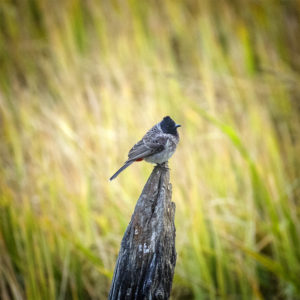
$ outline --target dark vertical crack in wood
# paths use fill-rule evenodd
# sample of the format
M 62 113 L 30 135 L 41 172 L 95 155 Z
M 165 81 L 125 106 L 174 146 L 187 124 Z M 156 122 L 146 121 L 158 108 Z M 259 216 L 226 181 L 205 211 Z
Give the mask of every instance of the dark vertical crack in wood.
M 113 278 L 109 296 L 109 300 L 138 299 L 168 299 L 170 295 L 176 261 L 174 215 L 175 217 L 175 204 L 171 202 L 172 190 L 169 180 L 169 170 L 166 164 L 162 166 L 156 166 L 152 172 L 137 202 L 133 215 L 122 240 L 120 252 L 117 260 Z

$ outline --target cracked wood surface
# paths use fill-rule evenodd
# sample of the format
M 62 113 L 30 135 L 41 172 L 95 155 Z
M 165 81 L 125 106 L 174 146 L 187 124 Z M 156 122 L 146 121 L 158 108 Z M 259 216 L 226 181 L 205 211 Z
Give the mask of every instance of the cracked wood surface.
M 130 222 L 124 235 L 116 264 L 113 278 L 109 295 L 109 300 L 138 299 L 168 299 L 170 295 L 176 261 L 174 215 L 175 217 L 175 204 L 171 202 L 172 188 L 169 182 L 169 170 L 166 163 L 164 166 L 156 166 L 152 172 L 139 198 Z

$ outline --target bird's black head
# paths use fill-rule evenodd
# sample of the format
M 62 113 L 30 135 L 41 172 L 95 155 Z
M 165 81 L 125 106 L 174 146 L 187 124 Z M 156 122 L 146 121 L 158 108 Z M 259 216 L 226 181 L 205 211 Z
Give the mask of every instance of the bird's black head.
M 165 133 L 176 135 L 178 135 L 177 128 L 182 126 L 178 124 L 176 124 L 169 116 L 165 116 L 167 117 L 164 117 L 160 124 L 162 131 Z

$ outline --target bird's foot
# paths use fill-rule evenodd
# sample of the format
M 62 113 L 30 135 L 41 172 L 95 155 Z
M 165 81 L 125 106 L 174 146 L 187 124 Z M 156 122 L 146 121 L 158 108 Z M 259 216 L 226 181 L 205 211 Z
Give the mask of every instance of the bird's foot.
M 168 162 L 164 162 L 160 164 L 158 162 L 156 166 L 166 170 L 170 170 L 170 168 L 168 166 Z

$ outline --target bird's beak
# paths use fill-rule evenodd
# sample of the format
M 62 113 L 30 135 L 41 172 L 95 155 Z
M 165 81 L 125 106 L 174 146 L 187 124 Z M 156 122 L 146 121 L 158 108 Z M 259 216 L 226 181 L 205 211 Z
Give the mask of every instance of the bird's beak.
M 176 124 L 175 127 L 176 128 L 181 127 L 181 125 L 180 124 Z

